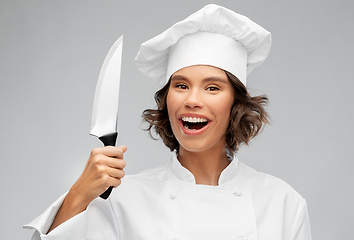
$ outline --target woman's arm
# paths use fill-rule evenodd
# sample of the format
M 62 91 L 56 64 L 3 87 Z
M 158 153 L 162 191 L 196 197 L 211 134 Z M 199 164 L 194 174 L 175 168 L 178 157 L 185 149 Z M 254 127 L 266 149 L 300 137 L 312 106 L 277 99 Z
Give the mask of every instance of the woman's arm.
M 102 194 L 105 190 L 111 186 L 115 187 L 119 186 L 124 175 L 125 162 L 123 159 L 123 153 L 127 150 L 126 146 L 115 147 L 111 147 L 98 148 L 91 151 L 90 157 L 83 172 L 79 178 L 71 188 L 63 202 L 48 232 L 48 233 L 64 222 L 82 212 L 86 209 L 90 202 Z

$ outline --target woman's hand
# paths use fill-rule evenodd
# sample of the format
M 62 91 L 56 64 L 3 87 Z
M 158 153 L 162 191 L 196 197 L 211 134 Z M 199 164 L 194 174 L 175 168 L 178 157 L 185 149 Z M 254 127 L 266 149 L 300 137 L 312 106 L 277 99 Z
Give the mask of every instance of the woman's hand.
M 125 174 L 123 170 L 126 164 L 123 158 L 123 153 L 127 150 L 127 146 L 114 147 L 108 146 L 106 147 L 93 149 L 87 162 L 85 169 L 79 178 L 70 189 L 49 230 L 48 233 L 62 223 L 85 210 L 91 201 L 96 198 L 104 192 L 111 186 L 115 188 L 121 184 L 121 180 Z
M 84 203 L 87 203 L 87 205 L 94 199 L 100 195 L 111 186 L 115 188 L 121 184 L 121 180 L 124 176 L 124 168 L 126 164 L 123 158 L 123 153 L 127 150 L 126 146 L 115 147 L 109 146 L 108 147 L 98 148 L 92 150 L 89 159 L 83 172 L 80 177 L 72 187 L 69 193 L 74 195 L 78 198 Z

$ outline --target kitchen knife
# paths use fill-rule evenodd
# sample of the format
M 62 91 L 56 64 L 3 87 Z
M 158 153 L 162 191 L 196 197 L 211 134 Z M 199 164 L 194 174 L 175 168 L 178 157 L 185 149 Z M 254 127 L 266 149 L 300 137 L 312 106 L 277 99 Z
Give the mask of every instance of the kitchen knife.
M 119 89 L 120 85 L 121 62 L 122 58 L 122 54 L 123 34 L 116 41 L 110 49 L 105 59 L 100 72 L 96 88 L 94 100 L 91 124 L 91 129 L 90 134 L 99 138 L 105 146 L 115 146 L 116 141 L 118 134 L 117 124 L 118 116 Z M 99 196 L 104 199 L 108 198 L 112 190 L 112 186 Z

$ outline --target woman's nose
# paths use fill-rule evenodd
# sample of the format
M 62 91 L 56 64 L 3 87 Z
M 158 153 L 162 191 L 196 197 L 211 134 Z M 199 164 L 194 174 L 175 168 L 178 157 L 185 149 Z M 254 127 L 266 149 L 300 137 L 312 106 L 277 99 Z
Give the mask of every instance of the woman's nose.
M 190 91 L 187 96 L 185 102 L 186 107 L 191 108 L 201 108 L 205 105 L 203 103 L 201 94 L 197 91 L 193 90 L 194 91 Z

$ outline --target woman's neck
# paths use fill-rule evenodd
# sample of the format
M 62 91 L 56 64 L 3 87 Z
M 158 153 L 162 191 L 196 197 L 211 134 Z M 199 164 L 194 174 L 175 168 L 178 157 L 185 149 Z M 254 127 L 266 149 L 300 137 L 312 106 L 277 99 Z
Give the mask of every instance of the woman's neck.
M 224 147 L 221 149 L 216 149 L 214 148 L 199 152 L 192 152 L 187 150 L 180 146 L 178 157 L 178 159 L 182 166 L 189 170 L 193 174 L 195 178 L 196 184 L 208 185 L 217 186 L 220 175 L 223 170 L 228 166 L 229 162 L 227 157 L 226 150 Z

